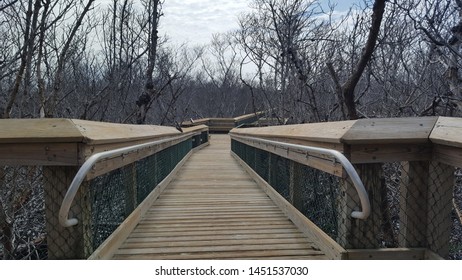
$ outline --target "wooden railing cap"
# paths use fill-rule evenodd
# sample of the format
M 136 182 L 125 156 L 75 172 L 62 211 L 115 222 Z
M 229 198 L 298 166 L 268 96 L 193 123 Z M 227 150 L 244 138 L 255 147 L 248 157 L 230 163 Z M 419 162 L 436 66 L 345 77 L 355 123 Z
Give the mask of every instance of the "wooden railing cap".
M 84 136 L 70 119 L 0 119 L 0 143 L 16 143 L 14 144 L 23 143 L 56 143 L 83 142 Z
M 180 134 L 178 130 L 172 127 L 157 126 L 151 125 L 136 125 L 89 121 L 73 119 L 0 119 L 0 143 L 6 144 L 9 143 L 75 143 L 98 144 L 114 143 L 156 138 Z
M 236 128 L 230 131 L 232 133 L 241 134 L 249 136 L 260 137 L 271 139 L 280 138 L 295 139 L 315 142 L 336 143 L 341 143 L 344 135 L 354 124 L 357 121 L 340 121 L 338 122 L 312 123 L 307 124 L 289 125 L 264 127 L 252 128 Z
M 433 143 L 445 145 L 453 147 L 462 148 L 462 118 L 444 117 L 439 117 L 433 130 L 430 135 L 430 139 Z
M 184 127 L 182 129 L 184 133 L 195 132 L 201 132 L 206 131 L 208 130 L 208 126 L 204 125 L 196 125 L 198 126 Z
M 182 133 L 173 127 L 150 125 L 145 125 L 123 124 L 77 120 L 73 119 L 72 122 L 84 137 L 84 142 L 88 144 L 100 144 L 124 142 L 147 139 L 152 139 L 171 136 Z
M 353 126 L 343 135 L 342 142 L 348 144 L 389 144 L 412 143 L 424 143 L 429 142 L 430 135 L 439 117 L 410 117 L 408 118 L 389 118 L 363 119 L 357 120 Z

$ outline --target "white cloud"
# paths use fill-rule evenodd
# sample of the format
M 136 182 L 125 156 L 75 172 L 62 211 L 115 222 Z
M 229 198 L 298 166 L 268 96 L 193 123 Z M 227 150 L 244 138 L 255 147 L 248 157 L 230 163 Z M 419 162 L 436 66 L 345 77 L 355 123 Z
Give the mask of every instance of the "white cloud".
M 188 41 L 191 45 L 202 44 L 206 44 L 210 42 L 212 34 L 237 29 L 238 27 L 238 15 L 249 10 L 248 4 L 251 0 L 236 0 L 232 1 L 222 0 L 166 0 L 163 7 L 163 11 L 164 15 L 161 19 L 160 34 L 166 34 L 174 44 L 180 44 Z
M 252 0 L 166 0 L 163 6 L 164 17 L 161 18 L 160 34 L 167 35 L 173 44 L 189 43 L 190 45 L 205 44 L 209 43 L 214 33 L 221 33 L 237 29 L 238 27 L 238 16 L 245 12 L 250 11 L 249 5 Z M 336 11 L 343 11 L 338 14 L 343 14 L 353 3 L 361 2 L 361 0 L 335 0 L 332 2 L 337 2 Z M 321 0 L 321 3 L 327 4 L 327 0 Z

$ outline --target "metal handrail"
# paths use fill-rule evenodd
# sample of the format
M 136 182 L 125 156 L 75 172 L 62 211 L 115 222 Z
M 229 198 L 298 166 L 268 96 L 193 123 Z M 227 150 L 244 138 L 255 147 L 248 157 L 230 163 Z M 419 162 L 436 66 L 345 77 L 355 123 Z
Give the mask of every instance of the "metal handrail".
M 84 163 L 78 171 L 71 183 L 62 202 L 59 212 L 59 223 L 64 227 L 70 227 L 78 224 L 78 220 L 75 218 L 68 218 L 70 208 L 75 197 L 82 183 L 86 176 L 98 161 L 99 161 L 125 155 L 132 153 L 168 142 L 190 137 L 190 133 L 186 134 L 182 134 L 179 136 L 150 142 L 126 147 L 97 153 L 89 157 Z
M 370 203 L 368 195 L 360 178 L 358 174 L 355 169 L 351 163 L 343 154 L 338 151 L 330 149 L 287 143 L 276 141 L 246 136 L 242 136 L 233 134 L 231 138 L 238 138 L 245 139 L 252 142 L 256 142 L 263 143 L 275 146 L 281 146 L 290 149 L 290 148 L 300 150 L 307 152 L 316 153 L 333 157 L 341 164 L 349 176 L 358 194 L 360 200 L 361 206 L 362 211 L 354 211 L 351 213 L 351 217 L 364 220 L 370 215 Z

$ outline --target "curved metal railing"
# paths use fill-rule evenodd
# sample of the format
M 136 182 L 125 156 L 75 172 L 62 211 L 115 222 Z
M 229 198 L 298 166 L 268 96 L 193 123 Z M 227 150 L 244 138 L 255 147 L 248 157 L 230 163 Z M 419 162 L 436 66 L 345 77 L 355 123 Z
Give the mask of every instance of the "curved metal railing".
M 315 147 L 301 145 L 281 142 L 246 136 L 236 135 L 232 134 L 232 138 L 240 139 L 244 139 L 251 142 L 262 143 L 270 145 L 283 147 L 289 149 L 294 149 L 303 151 L 309 153 L 309 152 L 329 156 L 335 158 L 343 167 L 346 172 L 350 178 L 358 194 L 360 200 L 361 206 L 362 211 L 353 211 L 350 216 L 357 219 L 366 219 L 370 214 L 371 209 L 368 195 L 360 178 L 358 174 L 351 163 L 343 154 L 338 151 L 330 149 Z
M 135 153 L 141 150 L 150 148 L 168 142 L 182 139 L 182 138 L 186 139 L 192 136 L 189 134 L 182 134 L 178 136 L 165 139 L 150 142 L 112 150 L 101 152 L 94 154 L 88 158 L 78 171 L 70 185 L 62 202 L 59 212 L 59 223 L 64 227 L 70 227 L 78 224 L 78 220 L 75 218 L 68 218 L 70 208 L 75 197 L 84 179 L 98 161 L 114 158 L 132 153 Z

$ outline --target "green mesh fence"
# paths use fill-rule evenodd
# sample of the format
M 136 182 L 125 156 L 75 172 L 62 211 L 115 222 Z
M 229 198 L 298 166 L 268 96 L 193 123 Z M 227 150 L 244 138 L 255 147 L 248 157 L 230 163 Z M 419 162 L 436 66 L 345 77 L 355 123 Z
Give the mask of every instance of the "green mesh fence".
M 270 184 L 277 192 L 287 200 L 294 204 L 294 195 L 298 202 L 294 206 L 333 238 L 337 238 L 337 216 L 336 201 L 338 193 L 338 180 L 320 171 L 316 170 L 263 150 L 255 148 L 234 140 L 232 142 L 232 151 L 236 154 L 255 170 L 257 174 Z M 293 187 L 294 180 L 297 180 L 298 188 L 302 191 L 296 194 Z M 290 173 L 297 169 L 297 179 Z
M 462 206 L 462 173 L 459 169 L 437 162 L 400 162 L 361 164 L 355 166 L 368 192 L 372 210 L 369 218 L 365 221 L 353 219 L 350 214 L 354 210 L 359 210 L 359 199 L 350 181 L 329 174 L 232 139 L 232 151 L 238 156 L 281 195 L 327 234 L 345 248 L 367 249 L 390 248 L 428 248 L 445 258 L 452 259 L 462 259 L 462 230 L 460 210 Z
M 462 169 L 457 169 L 455 173 L 456 178 L 453 198 L 454 196 L 453 204 L 454 208 L 451 214 L 451 218 L 453 222 L 452 224 L 449 249 L 450 251 L 450 258 L 455 259 L 462 260 L 462 210 L 461 212 L 462 206 Z
M 169 147 L 139 161 L 96 178 L 90 182 L 91 210 L 92 215 L 91 230 L 92 250 L 95 250 L 131 213 L 154 189 L 159 183 L 167 177 L 176 166 L 192 148 L 192 141 L 189 139 L 178 144 Z
M 64 228 L 60 225 L 57 216 L 63 198 L 79 167 L 71 166 L 0 166 L 0 259 L 78 259 L 87 257 L 111 234 L 175 167 L 192 148 L 193 142 L 191 138 L 173 146 L 169 147 L 143 159 L 95 178 L 83 184 L 74 201 L 68 217 L 78 218 L 79 222 L 75 227 Z
M 298 210 L 312 221 L 325 232 L 334 239 L 337 239 L 338 235 L 338 212 L 337 201 L 339 198 L 339 179 L 336 177 L 327 173 L 293 162 L 295 170 L 299 169 L 298 180 L 300 187 L 301 206 Z

